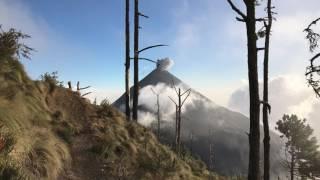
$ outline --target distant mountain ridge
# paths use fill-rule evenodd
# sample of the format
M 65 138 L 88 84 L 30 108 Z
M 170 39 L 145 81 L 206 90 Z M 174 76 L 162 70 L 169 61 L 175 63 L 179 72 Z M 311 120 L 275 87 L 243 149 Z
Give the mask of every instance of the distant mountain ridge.
M 184 117 L 182 124 L 182 140 L 184 145 L 192 149 L 195 154 L 200 156 L 202 160 L 206 162 L 209 168 L 209 142 L 214 143 L 215 151 L 214 170 L 221 174 L 230 175 L 245 175 L 247 171 L 248 157 L 249 152 L 248 145 L 249 120 L 247 117 L 240 113 L 232 111 L 224 107 L 217 105 L 208 98 L 193 89 L 192 90 L 192 94 L 197 98 L 193 98 L 192 103 L 187 104 L 184 108 L 182 116 Z M 181 80 L 166 70 L 156 69 L 153 71 L 140 81 L 140 89 L 150 86 L 155 86 L 162 84 L 170 88 L 174 84 L 185 89 L 191 88 Z M 282 174 L 280 164 L 280 157 L 281 141 L 278 135 L 271 131 L 271 156 L 272 174 L 276 177 Z M 174 124 L 169 122 L 163 122 L 162 136 L 161 141 L 165 143 L 172 141 L 174 134 Z M 124 103 L 124 95 L 123 95 L 113 103 L 113 105 L 123 111 Z M 143 104 L 139 104 L 139 111 L 147 111 L 153 113 L 155 110 Z M 191 143 L 189 139 L 190 134 L 193 134 L 194 138 Z M 210 130 L 213 132 L 213 136 L 208 136 Z M 263 132 L 261 129 L 261 136 L 263 139 Z M 144 94 L 140 94 L 140 96 L 144 96 Z M 174 118 L 174 114 L 172 114 L 172 118 Z M 263 155 L 261 155 L 262 160 Z

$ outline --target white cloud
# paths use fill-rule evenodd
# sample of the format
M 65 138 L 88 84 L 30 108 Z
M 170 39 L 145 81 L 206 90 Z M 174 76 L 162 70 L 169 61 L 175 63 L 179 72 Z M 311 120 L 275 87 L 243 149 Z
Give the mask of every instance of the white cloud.
M 0 22 L 4 29 L 14 28 L 32 36 L 32 38 L 28 40 L 28 44 L 29 44 L 38 51 L 44 51 L 48 49 L 49 43 L 49 37 L 53 33 L 44 19 L 34 15 L 31 10 L 20 1 L 1 0 L 0 3 Z
M 317 112 L 320 112 L 320 99 L 315 98 L 315 95 L 311 89 L 307 87 L 305 82 L 303 78 L 295 75 L 290 74 L 288 75 L 280 76 L 272 78 L 269 83 L 269 96 L 271 108 L 271 114 L 270 119 L 271 127 L 274 128 L 276 121 L 282 118 L 283 114 L 297 114 L 301 118 L 307 118 L 307 122 L 315 129 L 315 134 L 320 140 L 320 128 L 319 119 L 320 117 Z M 229 108 L 240 112 L 248 116 L 249 112 L 249 101 L 248 84 L 234 91 L 229 101 Z M 261 83 L 260 86 L 260 100 L 262 95 Z
M 161 118 L 164 121 L 172 121 L 174 116 L 175 116 L 175 112 L 176 108 L 174 103 L 172 101 L 173 99 L 178 104 L 177 95 L 175 91 L 175 90 L 167 85 L 162 83 L 158 83 L 157 85 L 153 86 L 150 85 L 143 88 L 140 92 L 139 101 L 139 105 L 143 105 L 144 106 L 149 110 L 154 110 L 153 113 L 155 113 L 157 108 L 157 97 L 152 90 L 152 88 L 155 92 L 155 93 L 159 94 L 159 99 Z M 205 108 L 212 107 L 210 108 L 216 107 L 216 105 L 212 103 L 207 102 L 201 97 L 196 93 L 192 90 L 190 95 L 185 102 L 182 109 L 182 113 L 186 113 L 186 108 L 195 107 L 200 100 L 203 104 L 203 108 L 207 107 Z M 150 114 L 151 113 L 145 113 L 141 112 L 141 119 L 143 119 L 143 122 L 149 122 L 145 125 L 150 125 L 150 123 L 156 118 L 152 118 Z M 177 88 L 181 88 L 182 93 L 189 89 L 189 88 L 182 84 L 180 84 L 176 85 Z M 186 93 L 182 98 L 182 100 L 186 97 Z M 144 121 L 149 118 L 151 118 L 149 121 Z M 172 100 L 169 99 L 170 96 Z M 148 117 L 143 117 L 144 115 Z
M 98 104 L 103 100 L 106 99 L 108 99 L 110 103 L 112 103 L 119 98 L 122 94 L 122 92 L 114 89 L 115 90 L 104 88 L 91 88 L 83 92 L 80 92 L 83 94 L 87 92 L 93 92 L 87 96 L 86 97 L 92 102 L 94 102 L 95 98 Z

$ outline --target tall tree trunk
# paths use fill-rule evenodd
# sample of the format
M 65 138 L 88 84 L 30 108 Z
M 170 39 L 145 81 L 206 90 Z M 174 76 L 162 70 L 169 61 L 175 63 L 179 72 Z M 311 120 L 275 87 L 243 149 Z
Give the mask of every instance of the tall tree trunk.
M 179 117 L 178 112 L 178 105 L 176 105 L 176 121 L 175 126 L 176 124 L 175 129 L 175 146 L 177 153 L 178 151 L 178 115 Z
M 264 100 L 263 109 L 263 117 L 264 137 L 264 180 L 270 180 L 270 137 L 269 132 L 268 111 L 268 105 L 269 101 L 268 94 L 268 78 L 269 54 L 270 40 L 270 36 L 272 24 L 272 23 L 271 0 L 268 0 L 267 10 L 268 12 L 268 21 L 266 25 L 265 49 L 264 54 L 264 81 L 263 102 Z
M 247 12 L 247 17 L 246 21 L 247 31 L 248 55 L 248 71 L 249 81 L 250 103 L 250 123 L 249 146 L 249 163 L 248 180 L 260 180 L 260 170 L 259 166 L 260 154 L 259 155 L 260 149 L 260 126 L 259 122 L 260 106 L 258 81 L 257 58 L 257 40 L 256 29 L 255 6 L 255 0 L 248 0 L 244 2 L 246 2 Z
M 134 83 L 133 102 L 133 120 L 137 121 L 138 119 L 138 105 L 139 87 L 139 51 L 138 53 L 139 49 L 139 0 L 135 0 L 134 12 Z
M 179 103 L 178 114 L 179 114 L 178 118 L 179 116 L 178 121 L 178 151 L 180 155 L 181 147 L 181 110 L 182 106 L 181 101 L 181 90 L 179 87 Z
M 293 180 L 294 180 L 294 175 L 295 161 L 295 157 L 294 152 L 292 152 L 291 157 L 290 173 L 290 179 Z
M 125 41 L 126 46 L 125 55 L 125 103 L 126 111 L 125 109 L 127 121 L 130 121 L 131 117 L 130 108 L 130 88 L 129 83 L 130 65 L 130 24 L 129 20 L 130 16 L 129 12 L 130 10 L 130 4 L 129 0 L 126 0 L 126 4 L 125 21 Z
M 157 96 L 157 111 L 158 125 L 158 129 L 157 136 L 158 134 L 158 139 L 160 139 L 160 106 L 159 97 L 159 93 Z
M 182 109 L 181 100 L 181 90 L 179 87 L 179 93 L 178 91 L 179 95 L 179 99 L 178 104 L 179 102 L 178 113 L 178 152 L 180 155 L 181 145 L 181 107 Z

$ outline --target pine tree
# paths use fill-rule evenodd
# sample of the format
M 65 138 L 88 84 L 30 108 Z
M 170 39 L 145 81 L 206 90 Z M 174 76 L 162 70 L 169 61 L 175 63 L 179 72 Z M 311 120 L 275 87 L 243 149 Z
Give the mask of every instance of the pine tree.
M 320 177 L 320 170 L 319 166 L 320 158 L 319 160 L 320 154 L 318 150 L 319 146 L 317 145 L 317 141 L 315 137 L 313 137 L 313 129 L 306 123 L 306 119 L 300 119 L 295 115 L 284 115 L 282 119 L 277 122 L 276 129 L 283 135 L 279 136 L 286 139 L 285 150 L 286 158 L 284 161 L 284 166 L 289 170 L 290 174 L 290 178 L 291 180 L 295 179 L 295 177 L 299 176 L 303 178 L 309 178 Z

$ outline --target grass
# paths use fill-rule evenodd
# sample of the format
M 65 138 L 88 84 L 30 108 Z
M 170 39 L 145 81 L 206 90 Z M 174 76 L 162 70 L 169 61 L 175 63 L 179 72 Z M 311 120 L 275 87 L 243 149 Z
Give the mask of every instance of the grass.
M 56 137 L 48 125 L 51 120 L 49 111 L 39 96 L 40 94 L 35 85 L 27 76 L 22 66 L 17 60 L 9 59 L 0 59 L 0 66 L 0 121 L 1 125 L 0 132 L 1 137 L 6 140 L 4 147 L 0 152 L 0 166 L 1 172 L 0 179 L 56 179 L 60 171 L 66 162 L 70 160 L 70 156 L 67 145 Z
M 71 178 L 64 172 L 76 170 L 81 179 L 89 179 L 96 175 L 103 176 L 99 178 L 117 179 L 121 178 L 146 179 L 195 179 L 209 179 L 209 172 L 203 162 L 188 155 L 180 158 L 168 147 L 159 143 L 153 133 L 148 129 L 133 122 L 126 122 L 123 114 L 112 107 L 107 100 L 100 105 L 91 104 L 76 93 L 56 85 L 53 89 L 51 83 L 30 80 L 19 62 L 15 60 L 1 58 L 0 63 L 0 179 L 65 179 L 61 177 Z M 84 161 L 76 159 L 80 156 L 88 159 Z M 217 179 L 224 179 L 217 175 Z

